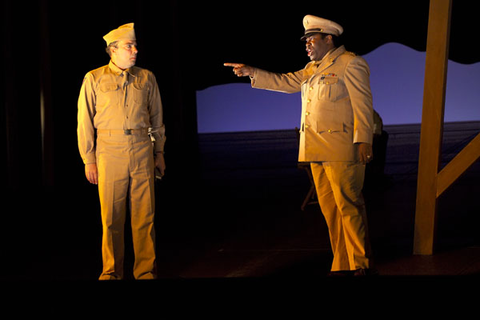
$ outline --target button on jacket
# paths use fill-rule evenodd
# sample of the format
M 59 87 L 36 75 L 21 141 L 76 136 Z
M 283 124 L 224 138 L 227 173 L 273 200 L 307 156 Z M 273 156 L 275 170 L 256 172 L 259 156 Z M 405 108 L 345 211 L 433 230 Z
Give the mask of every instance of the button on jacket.
M 155 76 L 152 72 L 135 66 L 123 71 L 111 62 L 109 64 L 87 73 L 82 85 L 78 101 L 78 129 L 77 127 L 79 150 L 85 164 L 95 163 L 96 136 L 95 131 L 100 130 L 152 129 L 156 141 L 154 148 L 156 152 L 163 152 L 165 140 L 165 128 L 163 122 L 163 118 L 161 98 Z
M 331 51 L 320 61 L 313 61 L 307 64 L 305 68 L 296 72 L 284 74 L 274 73 L 257 69 L 252 79 L 252 87 L 288 93 L 302 92 L 302 111 L 300 133 L 299 161 L 313 162 L 332 161 L 358 161 L 358 155 L 356 143 L 372 143 L 373 137 L 373 109 L 369 78 L 370 71 L 368 65 L 364 59 L 350 52 L 346 51 L 344 45 Z

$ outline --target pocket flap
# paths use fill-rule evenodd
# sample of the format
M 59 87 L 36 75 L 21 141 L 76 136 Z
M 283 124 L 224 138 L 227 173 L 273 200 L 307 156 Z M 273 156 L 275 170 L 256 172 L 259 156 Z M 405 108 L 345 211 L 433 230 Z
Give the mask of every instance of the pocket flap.
M 115 91 L 119 89 L 119 87 L 118 85 L 114 83 L 109 83 L 111 84 L 104 84 L 100 85 L 100 90 L 103 92 L 108 92 Z
M 317 121 L 317 133 L 321 133 L 328 132 L 326 133 L 340 132 L 344 132 L 344 125 L 342 121 L 333 121 L 327 122 Z

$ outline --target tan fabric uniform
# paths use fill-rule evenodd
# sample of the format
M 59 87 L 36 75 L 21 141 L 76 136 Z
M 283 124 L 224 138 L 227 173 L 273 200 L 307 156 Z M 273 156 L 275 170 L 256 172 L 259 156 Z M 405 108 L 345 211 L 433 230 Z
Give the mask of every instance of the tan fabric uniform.
M 369 255 L 370 251 L 368 241 L 365 207 L 361 191 L 363 186 L 365 166 L 358 162 L 357 143 L 373 143 L 373 110 L 369 79 L 369 68 L 365 60 L 346 50 L 342 46 L 327 53 L 321 61 L 313 61 L 307 64 L 305 68 L 297 72 L 282 74 L 256 69 L 252 82 L 252 87 L 290 93 L 302 91 L 302 109 L 300 134 L 299 161 L 310 162 L 320 204 L 328 226 L 334 258 L 331 271 L 365 269 L 370 267 Z
M 366 269 L 371 268 L 370 259 L 371 252 L 368 238 L 367 219 L 364 200 L 361 191 L 363 186 L 365 166 L 359 163 L 345 162 L 312 162 L 311 166 L 319 203 L 328 227 L 332 250 L 334 254 L 331 271 Z
M 100 279 L 123 279 L 124 243 L 124 227 L 126 216 L 126 204 L 130 206 L 131 224 L 135 257 L 134 274 L 136 279 L 156 278 L 154 214 L 155 210 L 154 183 L 154 167 L 153 152 L 163 152 L 165 137 L 161 98 L 155 77 L 150 71 L 136 67 L 123 71 L 111 62 L 105 66 L 87 73 L 81 89 L 78 101 L 78 145 L 84 164 L 97 163 L 99 183 L 98 185 L 103 229 L 102 251 L 103 261 L 103 269 Z M 152 127 L 156 141 L 153 147 L 147 129 Z

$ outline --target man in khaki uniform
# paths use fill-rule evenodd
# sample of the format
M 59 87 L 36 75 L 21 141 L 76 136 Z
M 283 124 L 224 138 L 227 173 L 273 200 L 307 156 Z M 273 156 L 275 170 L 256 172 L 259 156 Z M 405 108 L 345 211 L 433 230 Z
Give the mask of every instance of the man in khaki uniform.
M 288 93 L 302 91 L 302 106 L 299 153 L 299 161 L 310 162 L 320 206 L 328 225 L 333 253 L 332 274 L 342 274 L 354 272 L 355 275 L 366 275 L 371 267 L 365 206 L 362 191 L 366 163 L 372 159 L 373 119 L 372 98 L 369 81 L 369 68 L 365 60 L 346 50 L 344 46 L 336 47 L 335 39 L 342 34 L 343 28 L 335 22 L 307 14 L 303 21 L 305 33 L 301 40 L 306 40 L 306 49 L 311 61 L 300 71 L 285 74 L 273 73 L 239 63 L 227 63 L 237 76 L 251 76 L 252 87 Z
M 85 173 L 89 183 L 98 184 L 103 230 L 102 248 L 103 268 L 100 280 L 123 279 L 124 241 L 124 229 L 127 202 L 130 209 L 132 233 L 135 257 L 134 272 L 135 279 L 156 279 L 155 235 L 154 222 L 155 203 L 154 192 L 154 165 L 164 174 L 165 166 L 163 151 L 165 140 L 165 131 L 161 99 L 156 79 L 152 72 L 135 66 L 138 51 L 133 22 L 117 28 L 104 36 L 111 59 L 109 64 L 87 73 L 83 82 L 78 101 L 78 142 L 80 154 L 85 165 Z

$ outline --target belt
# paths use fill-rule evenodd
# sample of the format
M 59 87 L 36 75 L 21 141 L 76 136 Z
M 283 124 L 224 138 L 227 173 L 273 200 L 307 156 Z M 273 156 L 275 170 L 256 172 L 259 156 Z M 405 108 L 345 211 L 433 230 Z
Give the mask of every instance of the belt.
M 119 135 L 144 135 L 148 134 L 148 130 L 147 128 L 144 128 L 140 129 L 122 129 L 124 130 L 116 129 L 111 129 L 113 130 L 105 129 L 97 129 L 97 134 Z

